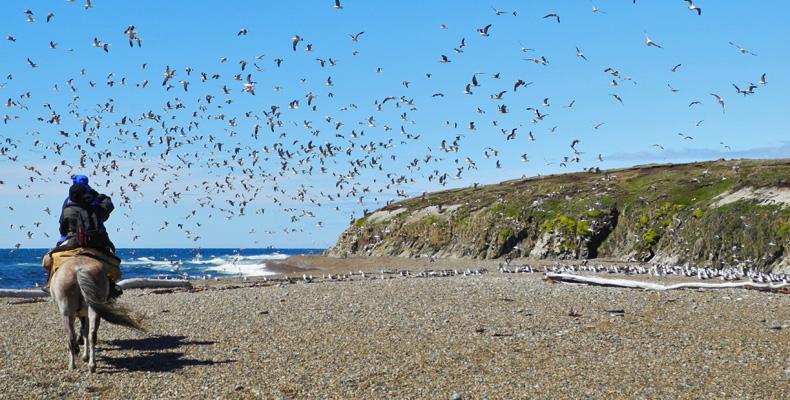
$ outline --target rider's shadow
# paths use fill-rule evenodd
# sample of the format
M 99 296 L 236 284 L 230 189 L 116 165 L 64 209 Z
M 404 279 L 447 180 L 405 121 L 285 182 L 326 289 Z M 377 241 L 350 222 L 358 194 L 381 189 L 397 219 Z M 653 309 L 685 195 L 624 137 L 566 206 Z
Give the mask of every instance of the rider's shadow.
M 183 346 L 191 346 L 212 345 L 216 343 L 212 341 L 185 341 L 185 336 L 158 335 L 139 339 L 118 339 L 107 342 L 110 348 L 105 348 L 105 351 L 117 351 L 123 349 L 133 349 L 138 351 L 142 354 L 136 356 L 102 357 L 102 363 L 113 368 L 109 373 L 138 371 L 159 372 L 172 372 L 188 366 L 203 365 L 211 365 L 235 362 L 234 360 L 225 360 L 219 361 L 185 358 L 186 352 L 177 350 Z

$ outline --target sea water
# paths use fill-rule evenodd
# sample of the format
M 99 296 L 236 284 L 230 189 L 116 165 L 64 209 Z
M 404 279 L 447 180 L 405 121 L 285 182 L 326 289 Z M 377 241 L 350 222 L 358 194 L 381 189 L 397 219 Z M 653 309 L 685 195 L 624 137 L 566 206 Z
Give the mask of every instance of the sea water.
M 266 261 L 282 259 L 292 255 L 320 253 L 323 249 L 209 249 L 205 248 L 195 249 L 173 248 L 139 248 L 137 249 L 117 249 L 117 256 L 123 260 L 121 267 L 123 275 L 121 279 L 140 278 L 212 279 L 220 277 L 241 276 L 261 276 L 274 274 L 266 267 Z M 0 249 L 0 288 L 11 289 L 33 288 L 46 282 L 47 272 L 42 266 L 42 259 L 49 249 Z

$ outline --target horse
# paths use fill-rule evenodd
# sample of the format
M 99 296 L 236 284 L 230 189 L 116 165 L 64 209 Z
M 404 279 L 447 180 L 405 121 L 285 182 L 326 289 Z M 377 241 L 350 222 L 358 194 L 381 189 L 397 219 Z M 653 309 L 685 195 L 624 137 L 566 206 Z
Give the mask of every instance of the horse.
M 100 259 L 84 255 L 74 255 L 65 260 L 54 273 L 51 279 L 50 289 L 51 295 L 61 317 L 68 336 L 69 366 L 70 371 L 75 368 L 75 357 L 79 352 L 79 342 L 85 346 L 81 359 L 88 362 L 89 372 L 94 373 L 96 369 L 95 348 L 100 320 L 103 319 L 110 323 L 131 328 L 143 332 L 142 318 L 109 298 L 110 282 L 106 268 Z M 75 320 L 78 316 L 81 324 L 79 341 L 75 333 Z

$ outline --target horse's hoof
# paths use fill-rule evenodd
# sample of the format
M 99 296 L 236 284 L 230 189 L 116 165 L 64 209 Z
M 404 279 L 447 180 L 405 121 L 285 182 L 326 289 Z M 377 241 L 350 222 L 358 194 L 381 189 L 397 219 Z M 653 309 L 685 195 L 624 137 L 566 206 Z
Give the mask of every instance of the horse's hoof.
M 96 366 L 94 365 L 89 365 L 89 372 L 91 373 L 95 373 L 96 370 Z

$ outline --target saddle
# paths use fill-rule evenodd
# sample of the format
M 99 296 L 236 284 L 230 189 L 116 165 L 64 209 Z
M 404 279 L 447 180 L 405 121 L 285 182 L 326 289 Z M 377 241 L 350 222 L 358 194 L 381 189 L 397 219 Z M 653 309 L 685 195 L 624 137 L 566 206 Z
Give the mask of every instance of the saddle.
M 63 263 L 70 258 L 76 256 L 86 256 L 94 258 L 102 262 L 107 270 L 108 276 L 112 282 L 116 282 L 123 275 L 120 269 L 121 259 L 111 254 L 106 253 L 96 249 L 85 247 L 74 247 L 65 249 L 54 249 L 45 255 L 42 263 L 43 267 L 49 271 L 51 277 Z

